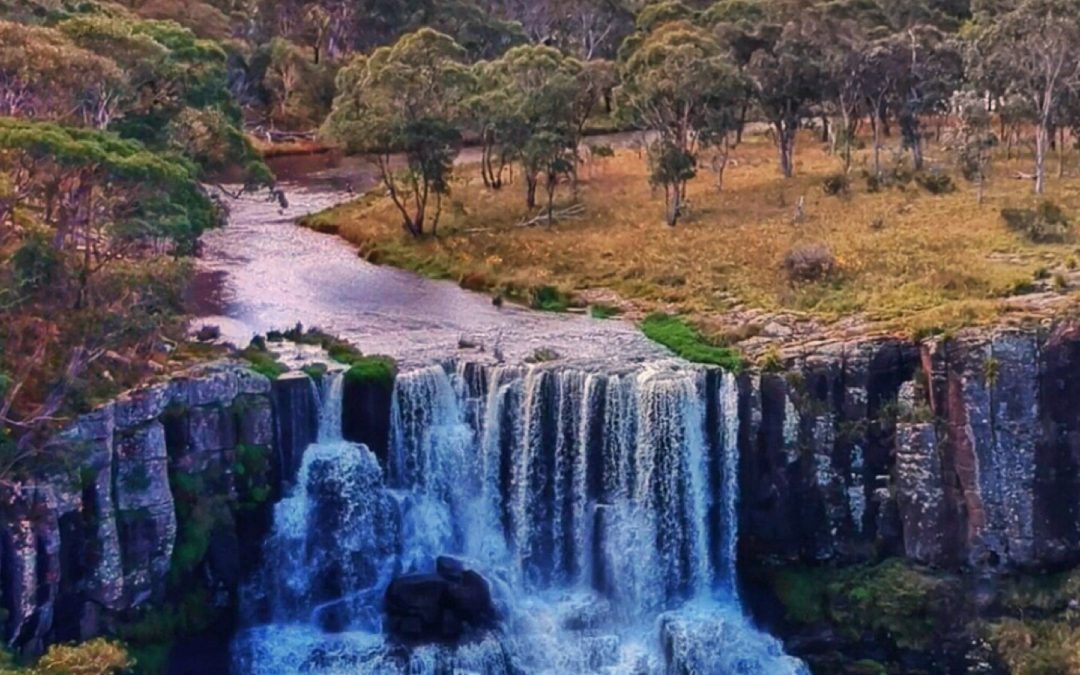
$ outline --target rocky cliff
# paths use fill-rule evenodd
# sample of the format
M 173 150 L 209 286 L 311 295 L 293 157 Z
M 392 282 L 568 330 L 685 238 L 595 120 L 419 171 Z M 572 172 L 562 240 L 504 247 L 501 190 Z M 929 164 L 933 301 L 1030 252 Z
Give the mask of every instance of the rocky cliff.
M 104 632 L 125 634 L 121 627 L 143 619 L 146 613 L 197 589 L 213 608 L 232 608 L 246 557 L 257 555 L 261 506 L 268 504 L 295 466 L 297 454 L 314 437 L 314 390 L 306 376 L 271 381 L 237 364 L 221 363 L 205 366 L 133 392 L 78 418 L 45 449 L 45 455 L 65 458 L 65 465 L 34 481 L 5 485 L 0 493 L 0 572 L 5 644 L 30 653 L 53 641 L 85 639 Z
M 808 561 L 855 561 L 892 554 L 940 567 L 1030 568 L 1073 564 L 1080 558 L 1077 476 L 1080 446 L 1080 326 L 1067 322 L 1053 327 L 974 330 L 917 344 L 888 337 L 812 346 L 773 365 L 768 372 L 745 373 L 741 378 L 741 542 L 744 558 L 767 556 Z

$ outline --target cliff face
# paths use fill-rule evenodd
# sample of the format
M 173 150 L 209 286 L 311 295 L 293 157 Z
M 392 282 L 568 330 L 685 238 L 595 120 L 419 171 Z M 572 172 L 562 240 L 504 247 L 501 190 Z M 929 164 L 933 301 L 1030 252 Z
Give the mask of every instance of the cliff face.
M 69 466 L 37 481 L 4 487 L 0 495 L 0 573 L 6 644 L 33 653 L 52 641 L 86 639 L 111 628 L 133 610 L 161 602 L 182 574 L 199 579 L 216 604 L 230 606 L 240 580 L 239 555 L 215 555 L 215 549 L 238 551 L 243 528 L 238 519 L 206 519 L 205 532 L 193 532 L 191 523 L 178 523 L 178 516 L 203 507 L 201 492 L 227 505 L 267 503 L 276 477 L 289 474 L 292 458 L 288 453 L 306 445 L 314 431 L 314 419 L 305 420 L 303 403 L 313 410 L 311 382 L 305 377 L 274 382 L 237 365 L 217 364 L 197 369 L 164 383 L 138 390 L 79 418 L 52 442 L 49 452 L 69 459 Z M 267 457 L 264 486 L 235 478 L 248 457 Z M 274 413 L 281 401 L 292 402 L 287 412 Z M 213 478 L 213 483 L 193 483 L 195 477 Z M 178 560 L 192 569 L 178 569 Z
M 853 561 L 893 554 L 935 566 L 1016 569 L 1074 564 L 1080 557 L 1078 466 L 1080 459 L 1080 327 L 1064 323 L 1052 329 L 1000 328 L 969 332 L 919 345 L 891 338 L 824 345 L 790 357 L 781 372 L 744 374 L 741 380 L 741 543 L 744 560 L 769 557 L 807 561 Z
M 809 346 L 767 369 L 742 373 L 738 379 L 739 563 L 752 566 L 761 561 L 857 563 L 896 556 L 950 570 L 1019 570 L 1066 567 L 1080 559 L 1080 325 L 1063 323 L 1051 328 L 978 330 L 918 344 L 890 337 Z M 237 365 L 216 364 L 130 394 L 79 419 L 53 442 L 52 452 L 71 458 L 70 467 L 33 482 L 0 489 L 0 598 L 4 640 L 9 646 L 33 652 L 53 641 L 82 639 L 121 628 L 147 608 L 175 604 L 177 588 L 200 589 L 218 609 L 234 612 L 240 579 L 255 565 L 268 521 L 268 507 L 294 478 L 304 448 L 316 438 L 317 394 L 308 376 L 289 374 L 272 382 Z M 367 442 L 385 459 L 391 394 L 384 386 L 345 385 L 345 438 Z M 725 423 L 716 416 L 715 387 L 709 387 L 704 422 L 715 435 Z M 476 380 L 479 369 L 464 367 L 465 380 Z

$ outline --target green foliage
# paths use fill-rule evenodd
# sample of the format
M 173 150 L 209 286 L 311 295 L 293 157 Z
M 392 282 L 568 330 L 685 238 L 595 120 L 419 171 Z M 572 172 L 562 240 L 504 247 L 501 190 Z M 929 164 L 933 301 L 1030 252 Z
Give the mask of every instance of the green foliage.
M 680 317 L 657 313 L 649 316 L 642 322 L 641 329 L 648 338 L 666 347 L 680 357 L 692 362 L 719 366 L 730 371 L 739 371 L 744 366 L 741 357 L 732 349 L 709 344 L 698 331 Z
M 252 370 L 272 380 L 276 379 L 288 371 L 288 367 L 280 362 L 275 355 L 263 346 L 261 347 L 254 342 L 246 348 L 238 352 L 237 356 L 249 362 Z
M 590 315 L 593 319 L 603 320 L 615 318 L 623 313 L 623 310 L 617 307 L 603 304 L 594 304 L 589 307 Z
M 530 306 L 535 309 L 553 312 L 566 312 L 570 305 L 570 298 L 566 293 L 555 287 L 551 286 L 541 286 L 532 290 L 530 301 Z
M 1071 222 L 1061 207 L 1046 199 L 1036 209 L 1018 208 L 1005 208 L 1001 210 L 1001 215 L 1007 226 L 1012 230 L 1022 235 L 1030 241 L 1037 243 L 1048 243 L 1064 241 L 1069 235 L 1071 228 Z
M 236 460 L 232 468 L 233 478 L 239 500 L 238 509 L 253 509 L 265 504 L 270 498 L 272 493 L 271 478 L 271 460 L 270 451 L 267 447 L 241 445 L 236 448 Z
M 461 102 L 472 81 L 471 73 L 464 63 L 464 50 L 447 35 L 426 28 L 404 36 L 391 47 L 379 48 L 369 57 L 357 56 L 338 73 L 337 80 L 338 95 L 322 130 L 323 135 L 341 144 L 349 150 L 376 154 L 383 185 L 400 212 L 405 232 L 415 237 L 437 232 L 443 198 L 448 192 L 460 135 L 453 121 L 459 116 Z M 393 152 L 404 152 L 407 167 L 400 169 L 390 159 Z
M 1067 621 L 1005 619 L 986 626 L 986 636 L 1013 675 L 1080 675 L 1080 628 Z
M 864 630 L 871 630 L 884 636 L 902 649 L 925 649 L 935 644 L 950 615 L 951 595 L 956 591 L 951 580 L 926 573 L 901 560 L 893 559 L 871 566 L 856 566 L 844 568 L 818 567 L 807 568 L 783 567 L 773 570 L 770 584 L 784 608 L 789 621 L 806 625 L 830 624 L 852 639 L 859 639 Z
M 366 356 L 354 360 L 345 374 L 346 381 L 363 385 L 374 385 L 389 391 L 393 389 L 397 374 L 397 364 L 391 357 L 381 356 Z

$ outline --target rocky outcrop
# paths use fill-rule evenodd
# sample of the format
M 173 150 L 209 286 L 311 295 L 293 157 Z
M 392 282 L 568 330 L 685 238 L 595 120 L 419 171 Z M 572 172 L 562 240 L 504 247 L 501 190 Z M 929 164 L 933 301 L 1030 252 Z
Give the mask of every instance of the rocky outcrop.
M 918 344 L 890 337 L 820 345 L 787 356 L 781 369 L 743 374 L 740 384 L 742 557 L 846 562 L 899 555 L 934 566 L 1016 569 L 1074 564 L 1080 560 L 1080 379 L 1080 326 L 1066 322 L 1052 327 L 974 329 Z
M 9 647 L 36 653 L 51 641 L 85 639 L 101 633 L 130 612 L 161 603 L 170 591 L 170 574 L 177 574 L 178 561 L 201 570 L 198 576 L 215 592 L 235 593 L 240 575 L 226 570 L 238 557 L 210 555 L 229 542 L 208 546 L 194 537 L 221 540 L 216 521 L 206 527 L 212 531 L 192 533 L 193 524 L 179 520 L 192 505 L 184 499 L 212 499 L 223 504 L 267 500 L 269 486 L 253 485 L 250 471 L 239 470 L 244 480 L 234 478 L 239 468 L 265 455 L 272 470 L 259 480 L 270 481 L 288 473 L 272 449 L 283 447 L 274 403 L 283 399 L 304 399 L 237 364 L 220 363 L 204 366 L 125 395 L 76 420 L 50 443 L 46 454 L 63 459 L 64 466 L 34 481 L 5 485 L 0 492 L 0 599 L 7 616 L 2 636 Z M 239 537 L 235 526 L 225 539 Z
M 442 643 L 454 643 L 468 633 L 476 633 L 493 626 L 497 616 L 488 583 L 480 574 L 465 568 L 461 561 L 447 557 L 439 557 L 436 562 L 436 573 L 406 575 L 393 580 L 387 589 L 384 602 L 390 636 L 409 644 Z

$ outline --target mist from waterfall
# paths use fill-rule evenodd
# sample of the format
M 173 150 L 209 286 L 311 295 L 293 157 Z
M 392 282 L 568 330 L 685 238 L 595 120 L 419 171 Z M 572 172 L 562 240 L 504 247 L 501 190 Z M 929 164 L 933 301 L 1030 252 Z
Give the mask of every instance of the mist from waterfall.
M 780 642 L 752 627 L 739 605 L 735 569 L 737 478 L 737 389 L 733 376 L 684 365 L 654 365 L 618 374 L 549 367 L 491 367 L 463 364 L 422 368 L 398 376 L 393 397 L 390 448 L 384 471 L 368 448 L 341 440 L 342 376 L 326 376 L 321 393 L 319 440 L 306 449 L 293 491 L 277 505 L 263 573 L 250 585 L 243 605 L 248 627 L 235 642 L 235 671 L 247 673 L 610 673 L 784 674 L 806 672 L 802 663 L 783 654 Z M 395 648 L 383 640 L 380 610 L 385 586 L 397 575 L 430 570 L 437 555 L 452 554 L 488 578 L 503 619 L 501 628 L 459 647 Z

